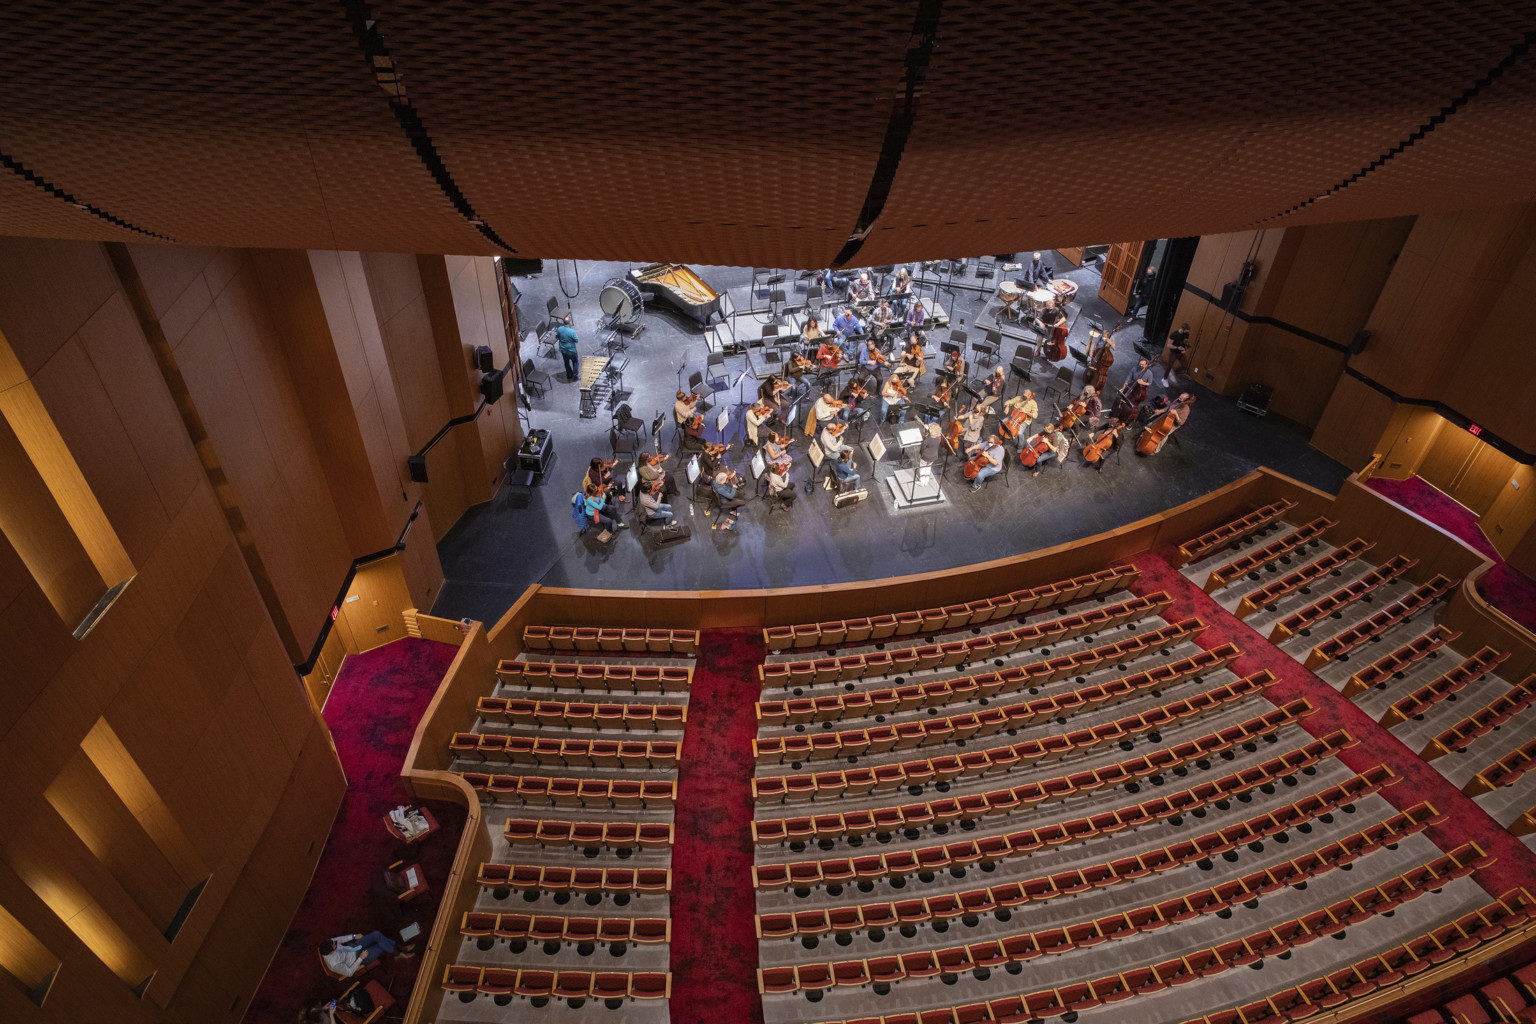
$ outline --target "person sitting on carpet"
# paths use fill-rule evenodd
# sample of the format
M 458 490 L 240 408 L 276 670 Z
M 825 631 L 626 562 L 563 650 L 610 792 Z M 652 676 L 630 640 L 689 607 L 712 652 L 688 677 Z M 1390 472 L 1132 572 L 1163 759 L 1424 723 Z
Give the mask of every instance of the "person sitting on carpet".
M 339 936 L 323 941 L 320 946 L 320 953 L 327 969 L 337 975 L 347 978 L 352 977 L 361 970 L 372 966 L 386 954 L 393 954 L 396 950 L 396 944 L 380 931 L 374 931 L 366 935 L 356 933 Z

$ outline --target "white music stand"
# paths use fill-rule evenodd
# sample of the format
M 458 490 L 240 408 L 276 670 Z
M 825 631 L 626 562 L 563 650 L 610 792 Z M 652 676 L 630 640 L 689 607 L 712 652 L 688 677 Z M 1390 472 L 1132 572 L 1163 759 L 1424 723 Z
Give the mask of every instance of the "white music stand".
M 754 454 L 750 464 L 754 478 L 761 478 L 766 469 L 766 461 L 761 451 Z
M 701 472 L 701 468 L 698 457 L 696 455 L 690 458 L 686 468 L 686 477 L 690 484 L 697 482 Z
M 730 420 L 730 406 L 723 406 L 717 418 L 716 424 L 718 433 L 719 433 L 723 442 L 726 430 Z

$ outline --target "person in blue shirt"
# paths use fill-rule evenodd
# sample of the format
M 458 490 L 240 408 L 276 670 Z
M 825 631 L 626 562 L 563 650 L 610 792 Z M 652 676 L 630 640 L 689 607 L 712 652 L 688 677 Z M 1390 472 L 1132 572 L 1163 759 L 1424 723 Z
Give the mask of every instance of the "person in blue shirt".
M 590 485 L 584 490 L 584 500 L 585 510 L 594 525 L 611 529 L 628 529 L 628 524 L 618 520 L 610 513 L 606 512 L 607 499 L 602 492 Z
M 860 480 L 860 476 L 853 461 L 853 449 L 845 448 L 840 454 L 838 460 L 833 466 L 834 473 L 838 479 L 846 484 L 851 488 L 858 488 Z
M 571 325 L 571 316 L 566 316 L 556 331 L 557 346 L 564 362 L 567 381 L 576 381 L 580 374 L 580 360 L 578 352 L 579 339 L 577 333 Z
M 846 338 L 855 335 L 860 335 L 864 333 L 864 325 L 851 309 L 845 307 L 834 320 L 832 325 L 834 330 Z

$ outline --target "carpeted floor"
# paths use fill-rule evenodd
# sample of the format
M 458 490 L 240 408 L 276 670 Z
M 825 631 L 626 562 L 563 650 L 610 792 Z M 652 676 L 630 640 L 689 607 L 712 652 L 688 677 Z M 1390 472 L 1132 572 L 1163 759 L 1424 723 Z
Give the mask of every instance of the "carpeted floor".
M 1246 624 L 1229 613 L 1160 555 L 1144 553 L 1132 560 L 1142 571 L 1134 591 L 1141 594 L 1168 590 L 1174 601 L 1165 615 L 1170 621 L 1191 615 L 1200 617 L 1208 627 L 1196 641 L 1206 650 L 1232 641 L 1244 652 L 1230 667 L 1242 677 L 1267 668 L 1277 679 L 1267 692 L 1268 699 L 1277 705 L 1304 698 L 1315 710 L 1302 724 L 1311 735 L 1320 737 L 1343 728 L 1360 743 L 1340 755 L 1340 760 L 1356 773 L 1384 762 L 1403 779 L 1381 794 L 1399 810 L 1426 800 L 1447 817 L 1446 821 L 1429 829 L 1427 835 L 1440 848 L 1447 851 L 1468 842 L 1475 842 L 1497 862 L 1475 873 L 1476 880 L 1494 897 L 1518 886 L 1528 886 L 1536 875 L 1536 855 L 1502 828 L 1479 805 L 1463 795 L 1438 772 L 1362 710 Z
M 1403 480 L 1368 479 L 1366 486 L 1467 544 L 1495 562 L 1494 566 L 1477 581 L 1478 591 L 1488 602 L 1529 631 L 1536 632 L 1536 582 L 1508 565 L 1483 533 L 1473 512 L 1418 476 Z
M 349 786 L 308 891 L 243 1019 L 248 1024 L 293 1024 L 307 1005 L 339 995 L 348 984 L 328 979 L 320 969 L 316 951 L 321 940 L 339 934 L 380 930 L 394 936 L 405 920 L 387 914 L 373 881 L 402 848 L 384 829 L 383 816 L 394 806 L 413 802 L 398 775 L 416 726 L 457 651 L 452 645 L 407 638 L 363 654 L 348 657 L 330 693 L 324 712 Z M 445 880 L 467 816 L 463 808 L 449 804 L 428 804 L 443 830 L 412 851 L 435 894 Z M 376 976 L 402 1005 L 408 1000 L 419 964 L 417 957 L 388 958 Z M 424 906 L 423 929 L 429 929 L 435 901 Z
M 754 924 L 756 901 L 751 875 L 753 852 L 749 823 L 754 813 L 749 784 L 755 768 L 750 745 L 757 732 L 755 705 L 760 692 L 758 668 L 765 658 L 760 630 L 703 630 L 688 705 L 688 723 L 683 745 L 676 805 L 673 869 L 670 1018 L 676 1024 L 715 1021 L 736 1024 L 761 1024 L 763 1017 L 756 979 L 758 948 Z

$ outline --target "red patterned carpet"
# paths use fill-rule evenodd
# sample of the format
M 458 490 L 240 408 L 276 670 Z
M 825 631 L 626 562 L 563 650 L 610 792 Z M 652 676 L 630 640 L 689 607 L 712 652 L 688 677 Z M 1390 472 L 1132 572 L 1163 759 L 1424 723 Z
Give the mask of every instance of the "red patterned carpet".
M 1369 479 L 1366 486 L 1474 548 L 1495 562 L 1494 566 L 1477 581 L 1478 591 L 1488 602 L 1529 631 L 1536 633 L 1536 582 L 1507 565 L 1478 525 L 1477 517 L 1468 509 L 1421 478 L 1413 477 L 1405 480 Z
M 316 955 L 319 942 L 337 934 L 381 930 L 393 935 L 401 922 L 387 919 L 373 888 L 374 875 L 390 863 L 398 845 L 383 828 L 383 817 L 392 807 L 412 802 L 399 775 L 416 726 L 458 650 L 454 646 L 420 639 L 403 639 L 366 653 L 348 657 L 330 693 L 324 713 L 349 785 L 308 891 L 243 1019 L 248 1024 L 294 1024 L 306 1006 L 337 996 L 347 986 L 323 975 Z M 466 819 L 464 808 L 433 802 L 430 809 L 444 829 L 421 845 L 416 855 L 435 894 L 445 880 Z M 402 1004 L 409 998 L 420 958 L 390 958 L 376 975 Z
M 756 978 L 758 951 L 754 922 L 757 903 L 751 877 L 753 853 L 749 823 L 754 815 L 750 784 L 754 769 L 752 742 L 757 730 L 755 707 L 760 691 L 757 668 L 765 659 L 760 630 L 703 630 L 695 666 L 679 775 L 673 855 L 671 972 L 673 976 L 670 1016 L 674 1024 L 706 1022 L 761 1024 L 763 1016 Z

